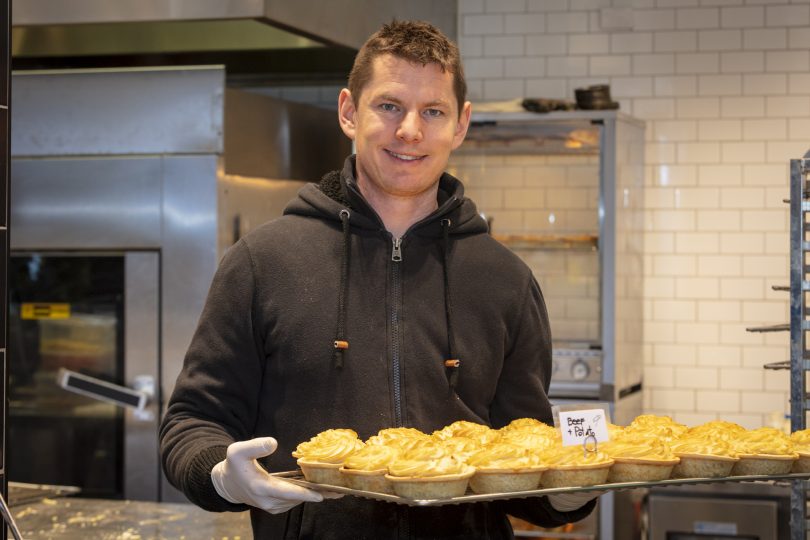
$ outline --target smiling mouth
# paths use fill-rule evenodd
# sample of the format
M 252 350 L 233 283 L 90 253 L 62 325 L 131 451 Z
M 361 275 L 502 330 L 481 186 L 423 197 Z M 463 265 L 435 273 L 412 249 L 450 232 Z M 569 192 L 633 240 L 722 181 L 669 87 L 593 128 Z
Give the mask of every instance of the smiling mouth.
M 425 158 L 425 155 L 417 156 L 404 154 L 400 154 L 389 150 L 385 150 L 388 154 L 397 159 L 402 161 L 411 162 L 419 161 Z

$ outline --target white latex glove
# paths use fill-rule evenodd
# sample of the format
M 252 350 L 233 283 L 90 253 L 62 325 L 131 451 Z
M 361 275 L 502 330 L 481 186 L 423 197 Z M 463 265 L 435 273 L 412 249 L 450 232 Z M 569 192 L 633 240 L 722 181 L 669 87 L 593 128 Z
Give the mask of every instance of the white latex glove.
M 268 474 L 255 460 L 270 455 L 277 449 L 277 442 L 272 436 L 233 443 L 228 446 L 225 460 L 216 464 L 211 471 L 211 477 L 215 489 L 220 496 L 232 503 L 242 503 L 259 508 L 273 514 L 285 512 L 302 502 L 321 502 L 324 497 L 321 493 L 294 484 Z
M 579 509 L 590 501 L 596 498 L 598 494 L 591 492 L 574 492 L 572 493 L 562 493 L 550 494 L 547 496 L 550 504 L 556 510 L 562 512 L 567 512 Z

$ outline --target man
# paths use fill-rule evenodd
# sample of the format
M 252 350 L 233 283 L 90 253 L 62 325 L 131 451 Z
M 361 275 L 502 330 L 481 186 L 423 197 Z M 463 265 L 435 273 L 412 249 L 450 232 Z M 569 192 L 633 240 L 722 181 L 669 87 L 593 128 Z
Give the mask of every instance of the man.
M 387 427 L 411 426 L 428 433 L 461 419 L 500 427 L 521 416 L 552 422 L 546 391 L 550 375 L 550 332 L 541 292 L 528 267 L 488 235 L 486 224 L 455 178 L 443 173 L 451 152 L 463 142 L 472 113 L 457 48 L 433 26 L 419 22 L 392 22 L 371 37 L 358 54 L 348 84 L 339 97 L 339 122 L 345 134 L 356 142 L 356 155 L 347 159 L 345 167 L 302 189 L 281 218 L 252 231 L 229 250 L 220 265 L 161 428 L 162 457 L 167 477 L 195 503 L 211 511 L 250 511 L 255 538 L 512 538 L 507 513 L 549 526 L 584 518 L 594 507 L 588 496 L 538 498 L 420 509 L 352 497 L 332 498 L 268 475 L 257 460 L 272 472 L 296 468 L 290 453 L 299 443 L 328 428 L 354 428 L 364 439 Z

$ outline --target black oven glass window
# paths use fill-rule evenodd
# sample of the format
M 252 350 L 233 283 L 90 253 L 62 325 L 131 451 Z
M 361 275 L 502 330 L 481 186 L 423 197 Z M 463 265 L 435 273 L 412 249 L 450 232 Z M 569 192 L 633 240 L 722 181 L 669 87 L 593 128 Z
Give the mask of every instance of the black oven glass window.
M 124 257 L 119 255 L 50 254 L 44 253 L 12 253 L 9 264 L 9 422 L 7 455 L 9 480 L 37 484 L 78 486 L 83 496 L 113 498 L 123 497 L 123 411 L 114 405 L 64 390 L 56 382 L 61 367 L 117 384 L 123 384 Z

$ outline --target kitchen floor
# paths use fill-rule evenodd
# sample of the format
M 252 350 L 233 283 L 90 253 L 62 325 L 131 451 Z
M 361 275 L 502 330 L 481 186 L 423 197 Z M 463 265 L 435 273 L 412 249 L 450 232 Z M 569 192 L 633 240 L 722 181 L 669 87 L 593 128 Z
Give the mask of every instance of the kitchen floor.
M 62 498 L 46 498 L 36 502 L 12 506 L 11 510 L 23 538 L 27 540 L 110 540 L 249 540 L 252 536 L 248 513 L 209 513 L 191 504 L 104 500 L 66 497 Z

